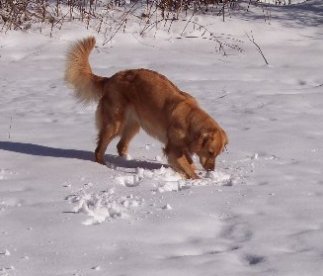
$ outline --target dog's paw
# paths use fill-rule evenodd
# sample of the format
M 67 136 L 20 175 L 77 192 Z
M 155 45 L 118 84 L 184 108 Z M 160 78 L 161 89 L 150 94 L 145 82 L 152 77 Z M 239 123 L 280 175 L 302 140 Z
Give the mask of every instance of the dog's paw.
M 101 164 L 102 165 L 106 165 L 105 161 L 100 159 L 98 159 L 96 158 L 95 162 Z
M 132 160 L 134 159 L 130 156 L 132 155 L 126 154 L 121 154 L 123 155 L 118 155 L 125 160 L 129 160 L 127 161 Z
M 184 179 L 188 179 L 195 180 L 202 178 L 201 177 L 195 173 L 189 174 L 185 173 L 181 173 L 181 174 Z

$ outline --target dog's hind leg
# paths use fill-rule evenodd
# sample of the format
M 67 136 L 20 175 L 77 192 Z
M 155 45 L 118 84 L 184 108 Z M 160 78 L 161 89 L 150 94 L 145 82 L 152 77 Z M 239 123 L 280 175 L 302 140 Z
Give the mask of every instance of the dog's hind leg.
M 191 163 L 191 158 L 188 159 L 186 154 L 180 149 L 174 146 L 167 145 L 164 151 L 167 156 L 169 164 L 170 164 L 172 168 L 183 175 L 187 178 L 196 179 L 198 178 Z
M 132 139 L 139 131 L 140 127 L 139 123 L 134 120 L 127 120 L 129 121 L 125 124 L 121 133 L 121 138 L 117 145 L 117 149 L 119 156 L 126 157 L 128 152 L 128 148 L 129 144 Z
M 97 142 L 97 146 L 95 152 L 95 161 L 102 164 L 105 164 L 104 157 L 105 152 L 109 144 L 114 138 L 120 134 L 123 125 L 123 121 L 124 117 L 117 109 L 111 109 L 106 107 L 102 99 L 98 106 L 96 114 L 96 119 L 97 127 L 99 128 L 99 132 Z
M 95 161 L 101 164 L 105 164 L 104 157 L 105 152 L 109 144 L 119 133 L 119 128 L 118 124 L 113 123 L 115 124 L 108 125 L 100 130 L 99 132 L 97 146 L 95 152 Z

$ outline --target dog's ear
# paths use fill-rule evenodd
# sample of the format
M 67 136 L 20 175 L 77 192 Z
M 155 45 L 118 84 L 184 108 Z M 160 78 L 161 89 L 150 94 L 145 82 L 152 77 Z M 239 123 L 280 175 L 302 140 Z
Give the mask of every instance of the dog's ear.
M 199 152 L 206 144 L 209 138 L 209 134 L 207 131 L 203 131 L 201 132 L 195 133 L 192 137 L 192 139 L 189 147 L 192 152 Z
M 205 147 L 205 146 L 207 143 L 210 137 L 210 133 L 208 132 L 202 132 L 199 137 L 198 143 L 201 147 L 201 148 Z

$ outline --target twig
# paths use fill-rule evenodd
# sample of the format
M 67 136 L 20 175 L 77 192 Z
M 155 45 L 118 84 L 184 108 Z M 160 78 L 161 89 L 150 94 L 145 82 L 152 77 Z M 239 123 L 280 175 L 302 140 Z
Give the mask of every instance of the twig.
M 266 64 L 266 65 L 270 65 L 269 64 L 265 56 L 264 55 L 262 50 L 258 44 L 256 43 L 253 35 L 251 31 L 251 38 L 248 33 L 245 33 L 250 42 L 252 42 L 256 47 L 259 53 L 260 53 L 264 60 Z
M 149 10 L 147 10 L 147 14 L 145 15 L 146 19 L 145 25 L 144 26 L 140 32 L 141 37 L 151 25 L 156 25 L 156 29 L 159 22 L 163 21 L 161 20 L 158 22 L 157 17 L 158 7 L 156 6 L 154 11 L 152 12 L 151 12 L 153 4 L 151 4 L 149 8 Z M 154 23 L 150 24 L 150 21 L 151 17 L 155 14 L 156 14 L 156 18 Z M 147 7 L 148 9 L 148 6 Z
M 213 33 L 207 28 L 203 25 L 193 21 L 191 21 L 189 22 L 193 24 L 193 26 L 197 26 L 199 29 L 204 31 L 203 34 L 208 33 L 210 37 L 212 40 L 217 42 L 219 46 L 219 51 L 222 51 L 223 55 L 226 56 L 227 56 L 227 54 L 224 48 L 223 44 L 219 39 L 215 37 L 214 33 Z M 184 18 L 182 21 L 186 21 Z M 191 20 L 190 18 L 189 20 Z
M 193 12 L 190 18 L 187 22 L 181 34 L 182 37 L 189 24 L 190 22 L 191 24 L 191 21 L 193 18 L 195 14 L 193 10 Z
M 224 98 L 228 95 L 227 94 L 223 94 L 225 95 L 220 96 L 214 100 L 216 100 L 216 101 Z
M 127 10 L 129 11 L 124 12 L 124 15 L 123 13 L 121 21 L 119 25 L 116 29 L 114 33 L 110 36 L 110 38 L 105 40 L 103 43 L 103 45 L 105 45 L 111 41 L 117 34 L 122 27 L 127 21 L 127 19 L 128 15 L 132 13 L 133 12 L 133 8 L 137 5 L 138 1 L 138 0 L 134 2 L 132 6 Z
M 11 115 L 10 122 L 9 131 L 8 136 L 9 141 L 11 138 L 12 122 L 12 117 Z

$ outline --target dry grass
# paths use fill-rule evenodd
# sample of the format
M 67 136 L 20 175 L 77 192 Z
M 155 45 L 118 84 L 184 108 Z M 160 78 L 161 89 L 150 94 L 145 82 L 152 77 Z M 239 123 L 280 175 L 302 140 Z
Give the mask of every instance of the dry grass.
M 235 7 L 239 0 L 139 0 L 133 0 L 126 3 L 127 0 L 112 0 L 110 1 L 104 0 L 33 0 L 29 1 L 25 0 L 0 0 L 0 21 L 1 31 L 24 29 L 30 28 L 32 23 L 49 23 L 54 27 L 58 27 L 66 21 L 77 20 L 85 22 L 87 25 L 93 19 L 104 21 L 105 17 L 109 17 L 108 11 L 124 8 L 126 15 L 130 14 L 141 17 L 147 21 L 158 13 L 159 20 L 163 21 L 172 20 L 178 20 L 180 15 L 189 11 L 198 12 L 210 12 L 225 17 L 226 12 Z M 134 12 L 134 6 L 136 11 L 142 10 L 140 16 Z
M 25 0 L 0 0 L 0 32 L 6 32 L 9 30 L 27 30 L 37 25 L 41 32 L 42 26 L 51 27 L 50 35 L 52 36 L 54 30 L 61 29 L 64 23 L 74 21 L 78 21 L 85 25 L 87 28 L 91 28 L 98 33 L 103 33 L 105 44 L 112 40 L 117 33 L 125 31 L 130 18 L 139 23 L 140 33 L 143 36 L 154 31 L 154 35 L 160 30 L 171 32 L 174 25 L 181 26 L 182 30 L 179 34 L 183 38 L 187 37 L 187 30 L 195 30 L 194 35 L 214 42 L 215 50 L 226 56 L 227 50 L 242 51 L 239 45 L 241 41 L 236 40 L 232 38 L 227 39 L 219 36 L 209 31 L 207 27 L 200 23 L 194 20 L 195 16 L 206 13 L 210 15 L 219 16 L 224 22 L 228 16 L 231 16 L 232 11 L 238 12 L 242 7 L 240 3 L 247 3 L 245 10 L 249 8 L 253 4 L 258 4 L 257 0 L 209 0 L 33 0 L 29 1 Z

